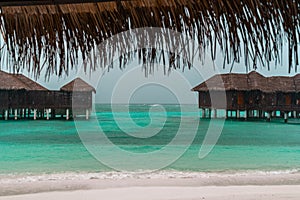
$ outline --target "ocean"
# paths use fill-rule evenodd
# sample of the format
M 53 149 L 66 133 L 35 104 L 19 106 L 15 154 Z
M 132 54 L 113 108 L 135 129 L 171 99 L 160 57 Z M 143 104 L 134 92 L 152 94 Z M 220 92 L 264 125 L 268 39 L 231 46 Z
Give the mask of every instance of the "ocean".
M 282 119 L 274 119 L 270 123 L 263 120 L 247 121 L 212 119 L 199 119 L 200 111 L 195 105 L 118 105 L 113 112 L 110 104 L 98 104 L 92 118 L 95 120 L 86 121 L 81 119 L 73 121 L 57 120 L 38 120 L 0 121 L 1 126 L 0 137 L 0 174 L 34 174 L 108 172 L 121 171 L 123 166 L 143 166 L 132 170 L 135 170 L 153 170 L 152 162 L 159 162 L 157 170 L 187 172 L 209 172 L 280 171 L 298 171 L 300 167 L 300 120 L 298 119 L 285 124 Z M 87 150 L 82 141 L 82 135 L 88 135 L 95 130 L 93 121 L 99 126 L 107 138 L 116 148 L 107 149 L 103 148 L 103 158 L 96 158 Z M 223 127 L 221 134 L 209 154 L 203 158 L 199 158 L 199 152 L 211 121 Z M 141 160 L 136 160 L 137 164 L 129 159 L 122 159 L 122 155 L 117 153 L 121 149 L 124 153 L 128 152 L 134 155 L 142 155 Z M 171 147 L 170 154 L 162 151 L 177 135 L 181 131 L 180 141 Z M 101 152 L 102 145 L 107 146 L 103 141 L 94 141 L 93 145 Z M 176 150 L 186 144 L 186 148 L 181 154 Z M 110 160 L 117 164 L 119 169 L 110 164 Z M 146 131 L 147 134 L 143 134 L 143 128 L 149 126 Z M 125 134 L 132 129 L 134 135 Z M 156 158 L 151 160 L 152 153 Z M 167 160 L 171 156 L 175 159 Z M 149 164 L 145 161 L 149 157 Z M 153 112 L 148 112 L 151 107 Z M 152 135 L 152 131 L 158 133 Z

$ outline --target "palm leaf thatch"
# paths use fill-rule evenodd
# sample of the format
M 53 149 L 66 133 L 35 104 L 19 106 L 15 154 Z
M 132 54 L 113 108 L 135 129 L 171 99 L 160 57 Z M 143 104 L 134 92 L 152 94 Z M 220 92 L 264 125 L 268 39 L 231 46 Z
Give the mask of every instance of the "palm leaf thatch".
M 6 62 L 16 70 L 24 68 L 34 73 L 38 76 L 45 65 L 47 69 L 47 75 L 56 74 L 60 75 L 67 73 L 69 69 L 76 65 L 78 58 L 82 56 L 83 60 L 90 60 L 93 53 L 103 41 L 118 33 L 137 28 L 150 27 L 160 27 L 177 31 L 197 40 L 200 55 L 208 49 L 215 60 L 217 45 L 219 45 L 225 57 L 226 63 L 240 62 L 243 57 L 247 66 L 251 65 L 255 68 L 259 64 L 269 67 L 270 61 L 280 62 L 283 51 L 283 43 L 287 41 L 288 49 L 289 70 L 299 64 L 299 51 L 298 47 L 300 32 L 299 24 L 300 18 L 300 1 L 296 0 L 174 0 L 118 0 L 114 1 L 104 0 L 60 0 L 46 0 L 26 1 L 1 0 L 0 27 L 9 55 Z M 137 47 L 132 49 L 144 63 L 150 63 L 162 55 L 164 60 L 165 53 L 161 52 L 162 38 L 158 37 L 155 40 L 156 47 L 138 49 Z M 101 63 L 91 65 L 90 69 L 94 69 L 98 65 L 102 66 L 112 62 L 113 54 L 129 41 L 123 41 L 105 51 L 100 51 L 97 57 L 101 59 Z M 171 53 L 168 58 L 170 68 L 179 67 L 180 62 L 176 61 L 179 55 Z M 120 64 L 124 66 L 131 57 L 130 53 L 123 55 L 121 51 Z M 179 44 L 178 38 L 173 38 L 169 35 L 168 41 L 174 46 Z M 183 50 L 190 51 L 191 47 L 189 46 Z M 187 65 L 190 67 L 191 63 L 181 62 Z
M 204 92 L 208 92 L 209 90 L 214 91 L 223 91 L 224 89 L 227 91 L 260 91 L 266 93 L 286 92 L 287 93 L 295 93 L 299 92 L 299 87 L 298 85 L 300 76 L 298 75 L 292 77 L 282 76 L 276 76 L 266 77 L 256 72 L 251 72 L 247 74 L 230 73 L 226 74 L 219 74 L 212 77 L 206 81 L 193 88 L 192 91 Z M 222 82 L 219 81 L 221 78 Z
M 72 92 L 92 92 L 96 93 L 96 92 L 95 88 L 90 85 L 84 81 L 80 78 L 77 78 L 75 79 L 61 87 L 60 89 L 61 91 Z
M 10 74 L 0 70 L 0 90 L 4 91 L 7 90 L 17 90 L 36 91 L 48 91 L 48 90 L 39 84 L 23 75 L 17 74 Z

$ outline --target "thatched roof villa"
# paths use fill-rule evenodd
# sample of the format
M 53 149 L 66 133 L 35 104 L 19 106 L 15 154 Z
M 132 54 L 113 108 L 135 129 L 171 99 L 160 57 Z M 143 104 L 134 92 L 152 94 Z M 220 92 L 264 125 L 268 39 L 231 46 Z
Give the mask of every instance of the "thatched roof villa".
M 16 108 L 29 108 L 32 104 L 33 106 L 34 102 L 30 95 L 35 96 L 35 93 L 46 92 L 48 92 L 48 90 L 42 86 L 36 83 L 23 75 L 15 75 L 0 71 L 0 109 L 5 110 L 3 109 Z
M 72 108 L 72 112 L 74 116 L 80 114 L 84 111 L 85 111 L 86 119 L 88 119 L 89 115 L 89 111 L 91 110 L 92 106 L 92 94 L 96 92 L 95 88 L 90 85 L 81 79 L 77 78 L 61 87 L 60 90 L 63 93 L 65 102 L 64 102 L 68 110 Z M 70 105 L 73 107 L 68 107 Z
M 205 114 L 205 109 L 211 110 L 222 109 L 226 109 L 226 117 L 228 117 L 228 111 L 236 113 L 235 117 L 240 117 L 240 111 L 245 111 L 245 118 L 254 117 L 254 110 L 258 117 L 264 117 L 266 112 L 268 120 L 269 120 L 272 114 L 275 115 L 276 111 L 280 111 L 284 116 L 286 120 L 289 112 L 295 117 L 299 117 L 300 107 L 300 89 L 299 85 L 300 81 L 300 74 L 290 77 L 276 76 L 266 77 L 254 71 L 247 74 L 242 74 L 234 73 L 215 75 L 191 90 L 199 93 L 199 108 L 203 108 Z M 218 96 L 224 91 L 226 95 L 226 104 L 223 102 L 218 102 Z M 211 96 L 214 96 L 214 103 L 212 106 Z
M 55 118 L 57 115 L 64 116 L 68 119 L 72 116 L 74 110 L 76 110 L 77 114 L 85 114 L 87 119 L 89 117 L 89 113 L 92 107 L 92 93 L 96 92 L 94 88 L 79 78 L 77 78 L 64 86 L 58 91 L 51 91 L 23 75 L 17 74 L 11 74 L 1 71 L 0 72 L 0 116 L 2 113 L 2 118 L 8 120 L 11 116 L 15 119 L 22 118 L 31 118 L 35 119 L 40 118 Z

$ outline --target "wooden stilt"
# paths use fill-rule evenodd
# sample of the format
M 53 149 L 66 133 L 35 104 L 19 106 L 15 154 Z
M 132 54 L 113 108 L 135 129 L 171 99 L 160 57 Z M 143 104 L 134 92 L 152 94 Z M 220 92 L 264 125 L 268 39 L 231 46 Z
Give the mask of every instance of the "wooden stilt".
M 288 113 L 286 112 L 284 112 L 284 122 L 287 123 L 288 121 Z
M 208 111 L 208 115 L 209 117 L 207 118 L 211 118 L 212 116 L 212 110 L 210 108 Z
M 228 117 L 228 110 L 225 110 L 225 119 L 229 118 Z
M 37 109 L 35 109 L 33 110 L 34 114 L 34 120 L 38 119 L 37 118 Z
M 274 111 L 271 112 L 271 117 L 274 117 L 272 118 L 276 117 L 276 112 Z
M 89 120 L 89 109 L 86 109 L 86 120 Z
M 57 110 L 53 109 L 51 111 L 51 117 L 54 119 L 56 116 L 56 111 Z
M 46 109 L 46 119 L 49 120 L 49 113 L 50 109 Z
M 240 116 L 240 111 L 238 109 L 236 112 L 236 116 L 239 120 Z
M 245 114 L 244 118 L 247 119 L 248 117 L 248 110 L 245 110 Z
M 214 118 L 217 118 L 217 109 L 214 109 Z
M 17 120 L 18 118 L 18 109 L 15 109 L 14 112 L 14 119 Z
M 66 109 L 66 120 L 69 120 L 69 109 Z
M 248 118 L 253 118 L 254 116 L 254 112 L 255 111 L 251 110 L 250 109 Z
M 5 120 L 8 120 L 8 116 L 9 114 L 8 110 L 5 110 Z
M 203 107 L 202 112 L 202 118 L 205 118 L 205 109 Z
M 296 118 L 297 118 L 297 112 L 295 111 L 293 111 L 293 117 Z
M 267 121 L 270 122 L 271 120 L 271 113 L 269 112 L 267 112 Z

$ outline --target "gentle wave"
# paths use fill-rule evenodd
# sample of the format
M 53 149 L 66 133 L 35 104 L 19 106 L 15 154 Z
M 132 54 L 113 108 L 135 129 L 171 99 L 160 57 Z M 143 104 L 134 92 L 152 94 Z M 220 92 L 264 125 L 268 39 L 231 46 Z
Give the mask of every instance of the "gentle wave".
M 82 173 L 78 173 L 70 172 L 54 174 L 6 174 L 0 175 L 0 184 L 15 183 L 22 183 L 50 181 L 54 181 L 91 180 L 97 179 L 102 180 L 112 180 L 135 179 L 175 179 L 173 178 L 182 179 L 206 179 L 216 178 L 214 179 L 223 178 L 231 178 L 260 177 L 264 177 L 281 176 L 282 179 L 288 175 L 300 175 L 300 169 L 293 169 L 289 170 L 267 171 L 235 171 L 213 172 L 193 172 L 171 171 L 167 171 L 149 172 L 145 171 L 137 172 L 116 172 Z

